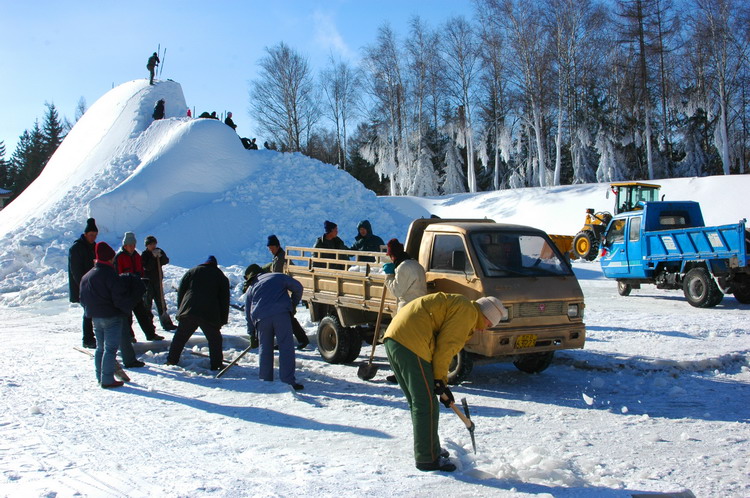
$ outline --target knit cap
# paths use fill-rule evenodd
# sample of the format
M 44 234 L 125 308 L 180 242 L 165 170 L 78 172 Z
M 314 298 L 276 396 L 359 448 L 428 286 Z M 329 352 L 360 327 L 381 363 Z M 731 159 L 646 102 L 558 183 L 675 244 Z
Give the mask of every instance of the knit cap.
M 490 321 L 492 327 L 496 326 L 500 321 L 508 318 L 508 312 L 499 299 L 493 296 L 481 297 L 475 301 L 477 305 L 479 305 L 483 315 Z

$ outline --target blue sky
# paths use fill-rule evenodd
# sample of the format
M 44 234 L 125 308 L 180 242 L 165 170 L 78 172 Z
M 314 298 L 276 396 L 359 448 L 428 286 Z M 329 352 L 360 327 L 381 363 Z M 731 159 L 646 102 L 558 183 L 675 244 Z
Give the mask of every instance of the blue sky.
M 264 49 L 283 41 L 307 57 L 316 72 L 324 66 L 330 53 L 356 63 L 363 47 L 375 42 L 377 29 L 387 21 L 401 38 L 407 34 L 409 18 L 416 15 L 435 28 L 454 14 L 472 17 L 473 5 L 469 0 L 365 0 L 194 1 L 54 1 L 46 0 L 26 2 L 0 0 L 0 65 L 3 75 L 0 79 L 0 139 L 6 143 L 6 159 L 12 156 L 19 134 L 32 127 L 35 119 L 43 120 L 46 102 L 53 102 L 61 115 L 72 119 L 81 96 L 89 107 L 112 87 L 134 79 L 147 77 L 146 60 L 159 44 L 167 49 L 162 76 L 181 83 L 188 105 L 199 111 L 233 111 L 240 136 L 261 137 L 248 113 L 248 84 L 256 75 L 258 60 L 265 55 Z

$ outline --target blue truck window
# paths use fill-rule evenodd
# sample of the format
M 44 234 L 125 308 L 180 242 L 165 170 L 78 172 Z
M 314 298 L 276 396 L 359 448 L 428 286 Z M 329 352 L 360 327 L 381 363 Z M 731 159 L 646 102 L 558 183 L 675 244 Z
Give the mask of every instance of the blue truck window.
M 629 231 L 629 241 L 636 241 L 640 240 L 640 232 L 641 222 L 642 218 L 640 216 L 636 216 L 631 218 L 630 226 Z
M 666 230 L 676 228 L 681 228 L 688 227 L 688 216 L 684 213 L 665 212 L 660 215 L 659 220 L 659 224 L 662 230 Z
M 607 235 L 607 243 L 609 244 L 622 241 L 624 240 L 624 232 L 625 226 L 627 219 L 615 219 L 612 223 L 608 230 Z

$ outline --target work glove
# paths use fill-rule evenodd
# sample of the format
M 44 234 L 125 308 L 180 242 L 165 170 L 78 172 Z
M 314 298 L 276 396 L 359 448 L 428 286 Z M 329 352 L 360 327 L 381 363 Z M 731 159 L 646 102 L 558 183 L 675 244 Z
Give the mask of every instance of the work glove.
M 390 275 L 394 275 L 395 273 L 395 264 L 393 263 L 385 263 L 382 268 L 384 273 Z
M 455 402 L 455 398 L 450 390 L 442 380 L 436 379 L 434 381 L 434 391 L 437 396 L 439 400 L 446 408 L 450 408 L 451 404 Z M 445 395 L 445 398 L 442 396 Z
M 152 252 L 153 256 L 157 258 L 160 258 L 162 254 L 162 253 L 161 249 L 157 248 L 155 248 Z

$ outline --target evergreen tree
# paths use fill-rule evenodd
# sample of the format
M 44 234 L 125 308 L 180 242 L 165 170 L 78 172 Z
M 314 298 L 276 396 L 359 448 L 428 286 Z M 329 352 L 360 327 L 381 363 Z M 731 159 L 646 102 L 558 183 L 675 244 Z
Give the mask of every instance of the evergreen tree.
M 10 169 L 10 163 L 5 159 L 6 149 L 4 141 L 0 141 L 0 188 L 9 189 L 11 185 L 12 181 Z
M 27 130 L 20 136 L 18 144 L 11 159 L 12 184 L 11 189 L 14 193 L 14 198 L 18 196 L 22 191 L 26 189 L 41 172 L 46 163 L 45 152 L 45 142 L 43 134 L 39 126 L 38 120 L 36 121 L 31 132 Z
M 64 128 L 59 118 L 58 113 L 53 103 L 45 103 L 47 110 L 43 127 L 45 160 L 44 161 L 44 166 L 47 163 L 64 139 Z

